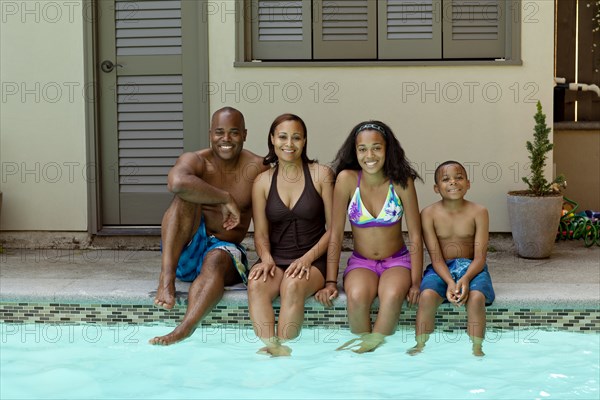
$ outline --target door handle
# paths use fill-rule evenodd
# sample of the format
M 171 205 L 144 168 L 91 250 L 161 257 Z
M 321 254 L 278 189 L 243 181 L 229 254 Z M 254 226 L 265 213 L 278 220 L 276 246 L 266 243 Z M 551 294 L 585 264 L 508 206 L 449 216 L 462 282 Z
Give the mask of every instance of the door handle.
M 106 73 L 112 72 L 113 71 L 115 67 L 123 67 L 123 65 L 119 64 L 114 64 L 112 61 L 108 60 L 104 60 L 101 64 L 100 66 L 102 71 Z

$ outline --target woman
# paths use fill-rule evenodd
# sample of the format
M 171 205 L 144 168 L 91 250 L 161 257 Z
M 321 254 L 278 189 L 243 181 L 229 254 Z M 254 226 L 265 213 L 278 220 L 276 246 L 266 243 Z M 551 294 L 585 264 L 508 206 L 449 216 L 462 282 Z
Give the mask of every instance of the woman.
M 249 309 L 255 333 L 267 345 L 259 351 L 274 355 L 289 355 L 292 351 L 281 343 L 299 336 L 304 317 L 304 300 L 325 285 L 326 251 L 330 236 L 326 228 L 329 224 L 333 193 L 333 173 L 329 168 L 309 159 L 306 154 L 307 132 L 305 124 L 301 118 L 292 114 L 283 114 L 275 119 L 270 128 L 268 138 L 269 152 L 263 161 L 264 165 L 273 164 L 272 168 L 260 174 L 254 182 L 252 197 L 253 202 L 254 240 L 259 259 L 249 272 L 248 283 Z M 277 296 L 281 297 L 279 322 L 276 327 L 272 302 Z
M 347 297 L 347 305 L 351 332 L 361 335 L 362 340 L 355 352 L 372 351 L 383 342 L 384 337 L 395 332 L 399 320 L 402 304 L 406 298 L 410 306 L 417 303 L 422 273 L 422 237 L 418 203 L 414 183 L 419 176 L 409 163 L 402 148 L 389 127 L 380 121 L 365 121 L 355 126 L 339 151 L 334 162 L 334 172 L 337 176 L 334 193 L 331 235 L 328 256 L 326 287 L 317 293 L 316 298 L 326 306 L 331 306 L 331 300 L 338 295 L 336 285 L 330 281 L 335 280 L 337 276 L 346 215 L 348 215 L 352 228 L 354 251 L 344 272 L 344 287 Z M 370 310 L 375 297 L 379 297 L 379 310 L 375 323 L 371 325 Z M 410 246 L 405 245 L 402 232 L 402 218 L 405 214 Z M 337 349 L 348 349 L 358 339 L 354 339 Z

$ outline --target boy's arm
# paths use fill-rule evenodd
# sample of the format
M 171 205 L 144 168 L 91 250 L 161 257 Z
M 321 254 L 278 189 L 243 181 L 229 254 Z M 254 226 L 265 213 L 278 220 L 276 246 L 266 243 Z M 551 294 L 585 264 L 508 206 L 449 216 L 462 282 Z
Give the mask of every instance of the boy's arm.
M 435 230 L 433 219 L 433 212 L 431 206 L 424 209 L 421 214 L 422 227 L 424 242 L 430 256 L 432 265 L 435 271 L 447 285 L 453 285 L 454 281 L 449 271 L 438 239 Z
M 478 274 L 482 271 L 486 263 L 487 252 L 489 239 L 489 216 L 488 211 L 485 207 L 477 206 L 477 210 L 475 214 L 475 224 L 474 247 L 474 255 L 473 260 L 469 266 L 463 278 L 467 278 L 469 282 Z

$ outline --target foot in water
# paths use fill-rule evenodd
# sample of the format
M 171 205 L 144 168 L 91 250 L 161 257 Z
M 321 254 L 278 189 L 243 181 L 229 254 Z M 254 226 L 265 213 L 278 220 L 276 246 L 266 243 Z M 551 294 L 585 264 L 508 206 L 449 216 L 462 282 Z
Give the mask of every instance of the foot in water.
M 482 347 L 480 346 L 473 345 L 473 347 L 472 351 L 474 356 L 481 357 L 485 356 L 485 354 L 482 350 Z
M 154 304 L 158 307 L 169 310 L 173 308 L 175 304 L 175 280 L 176 279 L 164 276 L 162 272 L 159 279 L 159 283 L 154 301 Z
M 279 338 L 275 337 L 269 338 L 261 338 L 261 340 L 266 346 L 258 350 L 257 353 L 260 354 L 269 355 L 273 357 L 287 356 L 291 356 L 292 351 L 290 347 L 283 345 Z
M 385 335 L 378 333 L 364 333 L 366 334 L 361 334 L 359 338 L 352 339 L 336 349 L 337 351 L 342 350 L 351 350 L 356 353 L 372 352 L 378 347 L 385 342 Z
M 418 345 L 418 344 L 413 347 L 407 350 L 407 354 L 411 356 L 414 356 L 421 353 L 423 350 L 425 346 L 423 345 Z
M 416 336 L 416 345 L 413 347 L 407 350 L 407 354 L 413 356 L 418 354 L 422 352 L 430 336 L 430 334 L 422 334 Z
M 149 343 L 153 345 L 161 345 L 165 346 L 173 344 L 183 340 L 189 337 L 193 332 L 193 331 L 179 325 L 179 326 L 175 328 L 172 332 L 166 335 L 162 336 L 157 336 L 149 340 Z
M 481 357 L 485 356 L 485 354 L 482 349 L 483 338 L 476 337 L 474 336 L 470 336 L 470 338 L 473 344 L 472 347 L 472 352 L 474 356 Z

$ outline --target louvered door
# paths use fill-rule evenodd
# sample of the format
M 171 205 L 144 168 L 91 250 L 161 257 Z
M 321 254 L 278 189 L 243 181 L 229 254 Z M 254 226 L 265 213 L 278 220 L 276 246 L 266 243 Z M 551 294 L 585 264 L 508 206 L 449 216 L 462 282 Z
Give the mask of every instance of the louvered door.
M 508 8 L 505 0 L 481 0 L 477 1 L 467 0 L 454 0 L 444 3 L 444 22 L 443 55 L 444 59 L 459 58 L 502 58 L 506 53 L 505 49 L 506 15 Z
M 375 59 L 377 55 L 377 22 L 377 2 L 370 0 L 339 0 L 333 1 L 319 0 L 313 2 L 313 12 L 315 16 L 313 23 L 314 35 L 313 41 L 314 49 L 314 59 Z
M 199 2 L 182 0 L 110 1 L 100 0 L 98 5 L 101 17 L 99 47 L 101 94 L 100 108 L 101 190 L 101 225 L 133 225 L 144 226 L 160 224 L 162 216 L 172 198 L 166 187 L 168 171 L 182 152 L 194 150 L 207 145 L 207 131 L 208 105 L 199 101 L 199 71 L 205 70 L 206 57 L 197 53 L 203 32 L 195 27 L 202 23 L 198 6 Z

